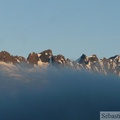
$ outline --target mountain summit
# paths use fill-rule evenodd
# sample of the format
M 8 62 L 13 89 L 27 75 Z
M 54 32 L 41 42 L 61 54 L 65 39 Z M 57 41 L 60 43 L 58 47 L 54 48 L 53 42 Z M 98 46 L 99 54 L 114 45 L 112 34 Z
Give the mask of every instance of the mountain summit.
M 30 65 L 34 67 L 38 66 L 39 67 L 45 67 L 45 68 L 49 66 L 50 65 L 56 67 L 62 67 L 74 69 L 79 70 L 83 70 L 81 69 L 87 70 L 93 72 L 95 72 L 105 74 L 115 74 L 120 76 L 120 56 L 118 55 L 116 55 L 107 59 L 108 58 L 104 58 L 100 59 L 94 54 L 91 56 L 87 56 L 84 54 L 75 61 L 73 61 L 68 58 L 66 59 L 63 55 L 59 54 L 54 56 L 52 50 L 48 49 L 49 50 L 45 50 L 39 53 L 37 53 L 33 52 L 28 55 L 27 59 L 21 56 L 14 56 L 9 53 L 6 51 L 4 51 L 0 52 L 0 68 L 6 68 L 2 66 L 12 65 L 16 67 L 22 63 L 27 64 L 25 65 Z M 4 62 L 4 65 L 3 64 Z

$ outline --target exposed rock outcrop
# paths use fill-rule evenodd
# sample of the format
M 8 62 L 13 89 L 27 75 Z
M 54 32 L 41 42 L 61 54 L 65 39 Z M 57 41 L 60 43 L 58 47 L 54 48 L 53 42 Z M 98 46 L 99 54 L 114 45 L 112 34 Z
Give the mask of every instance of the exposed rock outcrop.
M 11 54 L 6 51 L 2 51 L 1 53 L 0 51 L 0 61 L 7 63 L 11 63 L 16 64 L 22 62 L 26 62 L 26 59 L 24 57 L 20 56 L 16 56 L 10 55 Z
M 93 54 L 92 56 L 87 56 L 84 54 L 78 59 L 75 61 L 73 61 L 67 58 L 67 59 L 62 55 L 61 54 L 55 55 L 53 55 L 52 50 L 48 49 L 49 50 L 45 50 L 39 53 L 35 53 L 35 52 L 29 54 L 27 59 L 21 56 L 14 56 L 9 53 L 6 51 L 4 51 L 0 52 L 0 61 L 5 63 L 9 63 L 15 65 L 13 64 L 18 64 L 23 62 L 27 65 L 38 66 L 43 66 L 47 67 L 49 65 L 55 66 L 58 67 L 58 66 L 67 67 L 75 69 L 80 70 L 84 69 L 87 70 L 104 74 L 115 74 L 120 76 L 120 56 L 118 55 L 116 55 L 107 59 L 108 58 L 98 59 L 97 55 Z

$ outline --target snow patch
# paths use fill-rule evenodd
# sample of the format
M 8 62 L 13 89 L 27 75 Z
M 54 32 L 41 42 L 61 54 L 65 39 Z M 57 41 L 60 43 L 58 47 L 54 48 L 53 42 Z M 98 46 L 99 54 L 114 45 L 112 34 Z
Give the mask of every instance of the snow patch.
M 48 65 L 48 63 L 42 62 L 40 59 L 38 62 L 38 66 L 40 66 L 41 68 L 41 66 L 46 68 Z
M 20 60 L 16 59 L 19 64 L 20 62 Z
M 45 53 L 45 55 L 48 55 L 48 53 Z
M 42 54 L 38 54 L 38 57 L 42 56 L 40 55 Z

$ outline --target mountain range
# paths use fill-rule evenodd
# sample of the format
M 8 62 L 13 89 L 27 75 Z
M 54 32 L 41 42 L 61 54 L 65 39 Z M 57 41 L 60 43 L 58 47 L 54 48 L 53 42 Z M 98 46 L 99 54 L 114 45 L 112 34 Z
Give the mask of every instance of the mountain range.
M 87 70 L 87 71 L 99 73 L 107 75 L 108 74 L 114 74 L 120 76 L 120 56 L 118 55 L 113 56 L 109 58 L 105 58 L 105 57 L 101 59 L 98 58 L 97 55 L 93 54 L 92 56 L 87 56 L 84 54 L 81 55 L 77 60 L 73 61 L 68 58 L 66 58 L 62 55 L 61 54 L 55 55 L 54 56 L 52 50 L 48 49 L 43 51 L 39 53 L 37 53 L 33 52 L 29 54 L 27 58 L 25 58 L 22 56 L 14 56 L 9 53 L 10 52 L 5 51 L 1 51 L 0 54 L 0 70 L 10 70 L 18 68 L 17 69 L 22 66 L 22 67 L 26 65 L 26 66 L 35 67 L 47 68 L 48 66 L 52 66 L 57 68 L 61 67 L 73 69 L 78 70 Z

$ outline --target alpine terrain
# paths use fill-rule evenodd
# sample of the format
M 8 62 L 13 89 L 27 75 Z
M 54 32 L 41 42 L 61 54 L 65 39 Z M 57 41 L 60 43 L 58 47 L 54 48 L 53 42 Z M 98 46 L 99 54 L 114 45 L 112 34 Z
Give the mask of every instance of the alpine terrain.
M 48 49 L 49 50 L 45 50 L 39 53 L 37 53 L 33 52 L 28 55 L 27 59 L 21 56 L 14 56 L 9 53 L 6 51 L 4 51 L 0 52 L 0 71 L 4 71 L 11 72 L 14 70 L 20 69 L 24 69 L 26 65 L 26 68 L 33 68 L 35 67 L 44 68 L 44 69 L 50 66 L 57 68 L 61 67 L 68 68 L 76 70 L 86 70 L 91 72 L 95 72 L 107 75 L 108 74 L 114 74 L 120 76 L 120 57 L 119 55 L 115 55 L 115 56 L 109 58 L 105 58 L 105 57 L 101 59 L 98 58 L 97 55 L 93 54 L 92 56 L 87 56 L 84 54 L 81 55 L 77 60 L 73 61 L 68 58 L 66 58 L 62 55 L 61 54 L 55 55 L 54 56 L 52 50 Z

